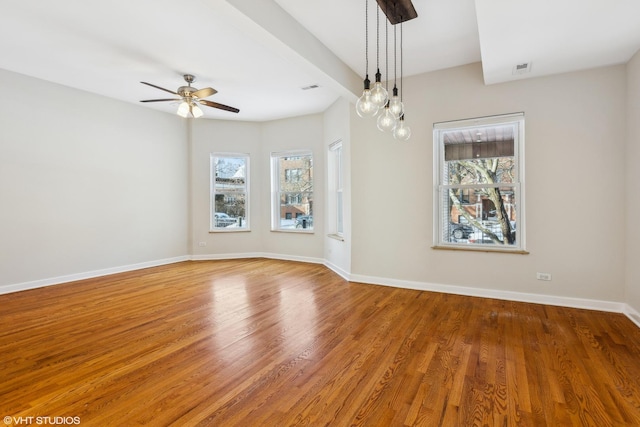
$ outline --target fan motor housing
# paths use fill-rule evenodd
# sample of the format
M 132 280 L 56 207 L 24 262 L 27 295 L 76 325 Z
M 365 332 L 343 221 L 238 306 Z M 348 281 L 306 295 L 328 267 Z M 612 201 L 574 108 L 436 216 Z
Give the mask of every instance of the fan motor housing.
M 190 86 L 182 86 L 177 89 L 177 93 L 181 96 L 183 97 L 190 96 L 194 91 L 195 93 L 198 89 L 195 88 Z

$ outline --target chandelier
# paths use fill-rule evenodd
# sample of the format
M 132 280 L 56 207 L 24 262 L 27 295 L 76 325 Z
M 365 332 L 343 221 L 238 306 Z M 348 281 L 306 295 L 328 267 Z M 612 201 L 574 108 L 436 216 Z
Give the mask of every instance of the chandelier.
M 410 0 L 377 0 L 376 17 L 376 64 L 377 68 L 373 89 L 368 75 L 369 67 L 369 0 L 365 0 L 365 72 L 364 87 L 362 95 L 356 102 L 356 111 L 359 116 L 364 118 L 371 117 L 377 117 L 376 123 L 379 130 L 391 132 L 396 140 L 407 141 L 411 135 L 411 129 L 405 122 L 405 112 L 402 100 L 403 78 L 403 38 L 402 23 L 418 16 Z M 385 33 L 386 80 L 387 88 L 382 85 L 382 76 L 380 72 L 380 9 L 386 14 Z M 394 85 L 391 96 L 389 96 L 388 87 L 389 78 L 388 67 L 389 63 L 388 56 L 388 28 L 389 24 L 393 25 L 394 55 Z M 397 23 L 400 27 L 400 87 L 398 90 L 397 81 Z

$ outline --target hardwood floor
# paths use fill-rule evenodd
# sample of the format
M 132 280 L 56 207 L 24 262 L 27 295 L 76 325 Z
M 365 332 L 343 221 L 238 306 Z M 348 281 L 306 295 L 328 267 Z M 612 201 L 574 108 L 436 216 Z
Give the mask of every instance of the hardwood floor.
M 286 426 L 290 425 L 331 426 L 640 426 L 640 330 L 623 315 L 583 310 L 425 292 L 347 282 L 323 266 L 275 260 L 253 259 L 181 263 L 0 296 L 0 417 L 9 425 L 47 424 L 93 426 L 151 425 L 156 426 Z

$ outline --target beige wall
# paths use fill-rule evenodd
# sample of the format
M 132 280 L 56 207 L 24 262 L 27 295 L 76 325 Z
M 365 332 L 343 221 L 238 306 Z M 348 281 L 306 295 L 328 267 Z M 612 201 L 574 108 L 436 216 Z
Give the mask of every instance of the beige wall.
M 264 123 L 193 120 L 190 135 L 183 119 L 0 70 L 0 89 L 7 99 L 38 98 L 27 117 L 11 103 L 0 103 L 0 228 L 0 286 L 192 254 L 196 257 L 223 257 L 235 254 L 268 254 L 311 260 L 324 260 L 353 277 L 378 278 L 390 283 L 404 281 L 607 301 L 625 301 L 640 311 L 640 275 L 634 214 L 640 207 L 631 195 L 638 190 L 639 175 L 634 160 L 640 153 L 638 115 L 640 108 L 640 53 L 629 64 L 490 86 L 483 85 L 480 63 L 406 78 L 407 121 L 414 131 L 409 143 L 401 143 L 378 131 L 373 122 L 358 118 L 345 100 L 339 101 L 324 113 Z M 520 111 L 526 113 L 526 187 L 527 255 L 437 251 L 432 249 L 432 127 L 434 122 Z M 346 142 L 351 199 L 347 214 L 352 224 L 345 243 L 326 238 L 323 208 L 317 209 L 314 235 L 270 232 L 269 152 L 308 147 L 314 151 L 317 202 L 324 200 L 326 149 L 330 143 L 341 136 Z M 251 158 L 251 233 L 209 233 L 209 153 L 217 151 L 249 153 Z M 553 274 L 551 283 L 534 280 L 537 271 Z
M 0 156 L 0 292 L 12 285 L 61 277 L 184 256 L 187 252 L 187 169 L 186 130 L 184 122 L 173 116 L 2 70 L 0 71 Z
M 624 301 L 624 271 L 625 231 L 623 213 L 627 197 L 625 193 L 626 89 L 625 65 L 488 86 L 483 85 L 481 64 L 466 66 L 405 78 L 406 119 L 414 133 L 409 143 L 401 143 L 378 131 L 373 122 L 355 117 L 352 121 L 353 229 L 353 273 L 364 276 L 478 288 L 610 301 Z M 526 205 L 527 255 L 432 250 L 432 205 L 433 189 L 432 125 L 437 122 L 521 111 L 525 113 Z M 536 281 L 536 272 L 552 273 L 552 282 Z
M 324 114 L 324 153 L 326 162 L 329 147 L 338 140 L 342 141 L 343 173 L 343 208 L 344 240 L 338 240 L 327 235 L 334 230 L 327 230 L 324 239 L 324 259 L 335 270 L 346 276 L 351 270 L 351 246 L 352 242 L 351 221 L 351 162 L 350 147 L 351 143 L 350 118 L 352 107 L 350 103 L 343 99 L 338 99 Z M 335 213 L 330 211 L 325 203 L 325 214 L 327 218 Z
M 190 253 L 197 256 L 209 254 L 230 254 L 256 252 L 261 243 L 260 229 L 266 225 L 262 214 L 263 203 L 260 193 L 262 177 L 264 171 L 260 154 L 256 149 L 261 138 L 261 124 L 254 123 L 214 120 L 192 120 L 191 145 L 191 224 L 192 232 Z M 246 153 L 250 155 L 250 174 L 249 178 L 251 199 L 249 204 L 250 222 L 250 231 L 228 233 L 224 232 L 209 233 L 210 217 L 210 154 L 216 152 Z M 199 246 L 202 242 L 207 246 Z
M 640 169 L 638 165 L 640 158 L 640 50 L 628 64 L 627 69 L 628 110 L 627 123 L 628 135 L 626 155 L 626 189 L 627 203 L 625 232 L 626 240 L 626 259 L 627 263 L 626 274 L 626 296 L 627 302 L 635 311 L 640 313 L 640 224 Z M 640 323 L 640 317 L 636 320 Z
M 322 208 L 324 204 L 325 172 L 323 137 L 323 114 L 315 114 L 304 116 L 262 123 L 261 157 L 265 170 L 261 179 L 261 196 L 264 202 L 264 207 L 261 213 L 264 217 L 265 225 L 261 231 L 263 238 L 263 251 L 270 254 L 277 254 L 305 259 L 322 260 L 323 255 L 324 215 Z M 309 149 L 313 152 L 314 170 L 314 230 L 313 234 L 299 233 L 275 232 L 270 231 L 270 199 L 271 189 L 269 179 L 269 164 L 271 152 L 275 152 L 295 149 Z
M 293 118 L 261 123 L 251 123 L 234 121 L 202 120 L 193 121 L 191 140 L 192 232 L 192 254 L 200 258 L 210 258 L 269 254 L 299 259 L 321 260 L 323 255 L 323 213 L 321 207 L 314 211 L 314 234 L 278 232 L 270 231 L 271 200 L 270 173 L 270 152 L 300 149 L 312 149 L 314 156 L 314 196 L 317 206 L 323 206 L 324 189 L 323 118 L 321 114 Z M 250 157 L 250 215 L 251 231 L 209 233 L 209 176 L 209 159 L 212 152 L 248 153 Z M 201 242 L 207 246 L 200 246 Z

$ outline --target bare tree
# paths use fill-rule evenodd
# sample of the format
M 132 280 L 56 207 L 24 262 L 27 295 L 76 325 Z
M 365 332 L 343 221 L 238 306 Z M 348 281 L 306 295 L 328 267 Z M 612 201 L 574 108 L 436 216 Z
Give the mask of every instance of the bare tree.
M 246 197 L 245 192 L 238 189 L 243 189 L 246 181 L 244 166 L 245 168 L 245 162 L 239 163 L 237 159 L 231 160 L 223 158 L 218 158 L 216 165 L 216 173 L 215 182 L 217 194 L 215 196 L 215 212 L 223 212 L 233 217 L 245 217 Z
M 493 184 L 478 190 L 479 196 L 489 199 L 496 209 L 496 218 L 501 230 L 502 239 L 482 222 L 480 218 L 474 217 L 462 206 L 461 197 L 461 190 L 449 189 L 449 196 L 453 205 L 470 224 L 481 231 L 495 243 L 500 244 L 514 244 L 515 240 L 509 216 L 506 209 L 504 199 L 499 187 L 492 185 L 502 183 L 513 182 L 514 164 L 512 158 L 484 158 L 482 159 L 460 160 L 449 163 L 449 180 L 451 184 Z

